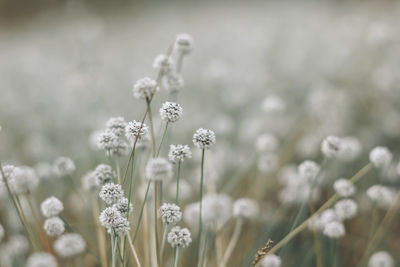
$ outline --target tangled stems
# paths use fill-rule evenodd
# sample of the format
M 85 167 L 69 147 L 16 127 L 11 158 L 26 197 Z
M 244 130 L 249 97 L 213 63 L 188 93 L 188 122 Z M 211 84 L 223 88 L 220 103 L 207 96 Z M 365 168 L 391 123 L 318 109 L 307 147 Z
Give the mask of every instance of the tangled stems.
M 273 254 L 286 244 L 288 242 L 296 236 L 305 229 L 306 229 L 310 221 L 314 219 L 317 216 L 330 207 L 340 196 L 336 193 L 330 198 L 313 214 L 306 220 L 298 226 L 292 231 L 287 235 L 268 252 L 267 255 L 272 254 Z M 371 170 L 373 164 L 369 163 L 366 165 L 355 174 L 349 181 L 354 184 L 355 183 Z
M 200 189 L 200 199 L 199 218 L 199 222 L 198 241 L 197 260 L 197 266 L 199 267 L 201 259 L 200 258 L 200 248 L 201 242 L 200 242 L 202 231 L 202 206 L 203 188 L 204 169 L 204 162 L 205 150 L 203 147 L 202 151 L 201 162 L 201 166 Z
M 177 174 L 176 189 L 176 201 L 175 201 L 178 206 L 179 196 L 179 189 L 180 175 L 181 165 L 181 161 L 178 161 L 178 165 L 177 169 L 178 167 Z

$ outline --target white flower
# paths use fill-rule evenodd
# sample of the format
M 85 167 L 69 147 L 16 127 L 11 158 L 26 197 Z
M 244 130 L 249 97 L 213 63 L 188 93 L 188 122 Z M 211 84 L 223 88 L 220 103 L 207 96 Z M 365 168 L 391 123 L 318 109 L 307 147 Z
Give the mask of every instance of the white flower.
M 194 47 L 194 43 L 193 39 L 190 35 L 185 33 L 180 33 L 182 34 L 178 34 L 178 35 L 175 42 L 175 46 L 178 52 L 182 53 L 183 54 L 188 54 L 192 51 Z
M 57 261 L 54 256 L 49 253 L 43 252 L 37 252 L 30 255 L 27 260 L 26 267 L 56 267 L 58 266 Z
M 378 251 L 380 252 L 375 252 L 370 258 L 368 263 L 368 267 L 394 267 L 395 265 L 394 261 L 392 257 L 388 252 L 384 251 Z
M 65 229 L 64 223 L 60 218 L 56 217 L 52 217 L 45 220 L 44 225 L 43 227 L 47 234 L 52 237 L 57 236 L 58 236 L 64 233 Z
M 56 159 L 53 164 L 53 169 L 55 174 L 61 177 L 64 176 L 72 175 L 76 169 L 75 164 L 72 159 L 71 159 L 67 157 L 60 157 Z
M 258 203 L 254 200 L 249 198 L 238 198 L 233 204 L 233 216 L 236 217 L 250 219 L 256 218 L 259 214 L 259 207 Z
M 182 217 L 182 213 L 178 205 L 171 203 L 165 203 L 160 207 L 159 211 L 159 215 L 164 223 L 167 224 L 172 224 L 172 225 L 176 224 L 180 221 Z
M 386 147 L 382 147 L 378 146 L 371 150 L 370 155 L 369 153 L 369 158 L 371 162 L 375 167 L 379 168 L 383 168 L 388 167 L 392 160 L 392 154 Z
M 86 250 L 86 244 L 84 240 L 81 235 L 74 233 L 68 233 L 61 236 L 55 241 L 53 246 L 55 251 L 60 257 L 64 258 L 68 258 L 76 256 L 82 253 Z
M 12 191 L 16 194 L 25 194 L 33 191 L 38 186 L 39 182 L 39 177 L 38 177 L 33 169 L 28 167 L 22 166 L 24 167 L 17 167 L 13 169 L 12 174 L 10 177 L 9 182 Z
M 322 153 L 327 157 L 333 157 L 338 156 L 341 151 L 342 147 L 342 142 L 341 138 L 334 136 L 328 136 L 322 141 L 321 148 Z
M 163 84 L 166 89 L 171 93 L 178 92 L 183 89 L 184 84 L 184 80 L 181 74 L 174 72 L 169 72 L 163 81 Z
M 102 150 L 105 150 L 107 154 L 111 155 L 112 154 L 114 149 L 118 146 L 119 141 L 118 136 L 113 133 L 113 132 L 109 130 L 106 130 L 98 134 L 97 139 L 97 147 Z
M 171 71 L 172 69 L 173 63 L 174 63 L 172 58 L 171 57 L 164 54 L 160 54 L 155 57 L 155 58 L 152 65 L 154 69 L 160 69 L 163 73 L 167 73 Z
M 105 184 L 101 189 L 99 195 L 101 199 L 109 205 L 110 205 L 116 202 L 121 198 L 123 197 L 123 191 L 121 187 L 121 185 L 112 183 L 107 183 L 109 184 Z
M 128 212 L 128 208 L 129 209 L 129 213 L 133 212 L 133 206 L 130 202 L 128 207 L 128 199 L 125 197 L 121 197 L 113 206 L 119 211 L 120 211 L 123 217 L 127 217 L 126 216 Z
M 192 157 L 192 153 L 189 146 L 187 145 L 183 145 L 180 144 L 176 145 L 170 145 L 170 148 L 168 156 L 169 160 L 174 163 L 183 162 L 185 158 L 190 158 Z
M 206 129 L 200 128 L 194 133 L 193 138 L 193 142 L 196 147 L 202 149 L 208 149 L 214 145 L 215 145 L 216 141 L 215 133 L 213 131 Z
M 394 190 L 386 186 L 380 185 L 373 185 L 368 189 L 366 193 L 369 198 L 380 207 L 385 208 L 390 208 L 395 199 L 396 195 L 396 194 Z
M 321 226 L 324 227 L 328 224 L 332 222 L 339 221 L 340 221 L 339 218 L 336 213 L 332 208 L 328 208 L 330 209 L 327 209 L 319 215 L 318 219 Z
M 133 143 L 137 137 L 138 141 L 141 140 L 147 136 L 148 132 L 148 128 L 146 125 L 146 124 L 132 120 L 134 121 L 129 122 L 126 127 L 125 130 L 125 137 Z
M 341 149 L 339 152 L 338 157 L 340 160 L 348 162 L 348 161 L 352 161 L 359 157 L 361 153 L 362 149 L 361 142 L 360 144 L 359 140 L 353 137 L 345 137 L 343 138 L 342 139 L 342 144 Z
M 184 210 L 183 215 L 184 222 L 190 226 L 190 227 L 194 228 L 198 227 L 199 219 L 199 202 L 194 202 L 196 203 L 193 203 L 186 205 Z
M 159 90 L 156 81 L 151 79 L 147 77 L 137 80 L 133 87 L 133 94 L 135 98 L 140 99 L 148 99 L 148 100 L 152 97 L 155 92 Z
M 110 234 L 112 234 L 112 233 L 118 236 L 124 236 L 128 234 L 129 234 L 130 228 L 130 224 L 126 217 L 120 216 L 115 219 L 114 224 L 110 229 L 109 227 L 107 232 Z
M 100 186 L 98 184 L 97 179 L 94 173 L 94 171 L 88 171 L 82 178 L 82 185 L 84 190 L 86 191 L 95 192 L 100 189 Z
M 211 230 L 216 231 L 220 229 L 232 216 L 232 200 L 228 195 L 224 194 L 212 194 L 210 195 L 206 195 L 203 199 L 203 211 L 202 215 L 203 223 Z
M 342 197 L 349 197 L 355 194 L 356 189 L 353 183 L 352 183 L 348 180 L 343 178 L 339 178 L 341 179 L 338 179 L 334 182 L 333 187 L 337 194 Z
M 281 265 L 281 258 L 278 256 L 274 254 L 269 254 L 264 257 L 261 262 L 261 267 L 280 267 Z
M 172 166 L 166 159 L 159 157 L 157 158 L 150 159 L 146 166 L 146 175 L 147 179 L 151 180 L 160 181 L 166 180 L 171 178 L 173 174 L 172 170 Z
M 51 217 L 53 217 L 59 215 L 64 209 L 63 203 L 57 198 L 53 196 L 51 196 L 43 201 L 41 204 L 41 210 L 43 215 L 48 218 Z
M 168 234 L 167 241 L 168 239 L 168 243 L 170 243 L 172 247 L 188 247 L 192 241 L 190 231 L 186 228 L 181 228 L 178 226 L 174 226 Z
M 124 118 L 122 117 L 111 117 L 106 123 L 106 125 L 107 129 L 114 133 L 115 135 L 119 137 L 123 135 L 125 131 L 125 128 L 127 124 Z
M 314 182 L 315 179 L 320 169 L 319 165 L 313 161 L 307 160 L 303 162 L 298 166 L 298 171 L 299 175 L 305 179 L 309 182 Z
M 331 222 L 330 222 L 324 226 L 323 234 L 331 238 L 335 238 L 333 239 L 339 238 L 345 235 L 345 230 L 344 226 L 341 222 L 333 221 Z
M 175 122 L 179 120 L 183 113 L 183 111 L 182 107 L 178 104 L 173 102 L 168 102 L 168 101 L 164 103 L 163 104 L 159 111 L 161 119 L 167 122 Z
M 345 199 L 341 200 L 336 203 L 334 208 L 337 215 L 340 221 L 341 220 L 350 219 L 356 216 L 358 210 L 358 206 L 356 202 L 354 200 L 350 199 Z
M 107 229 L 112 227 L 117 224 L 116 223 L 116 222 L 119 217 L 122 217 L 121 212 L 114 206 L 110 207 L 108 207 L 104 209 L 101 213 L 99 217 L 100 224 Z
M 113 182 L 113 180 L 115 177 L 115 173 L 112 169 L 112 167 L 106 164 L 101 164 L 97 166 L 93 172 L 93 174 L 96 179 L 98 185 L 101 186 L 105 185 L 105 184 Z

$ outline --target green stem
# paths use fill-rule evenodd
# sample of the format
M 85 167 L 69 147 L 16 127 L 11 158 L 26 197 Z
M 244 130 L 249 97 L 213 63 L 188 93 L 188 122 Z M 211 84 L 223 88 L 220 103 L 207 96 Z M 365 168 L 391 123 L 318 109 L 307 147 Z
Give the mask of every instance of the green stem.
M 199 218 L 199 222 L 198 239 L 198 243 L 197 258 L 198 258 L 197 262 L 197 266 L 200 267 L 200 242 L 202 231 L 202 207 L 203 189 L 204 170 L 204 164 L 205 150 L 203 147 L 202 151 L 201 162 L 201 166 L 200 189 L 200 199 Z
M 161 141 L 156 155 L 158 157 L 160 153 L 162 145 L 166 135 L 168 126 L 169 124 L 169 122 L 166 122 L 166 123 L 163 133 Z
M 132 155 L 131 166 L 131 175 L 129 185 L 128 202 L 127 212 L 127 216 L 126 217 L 129 222 L 130 207 L 131 199 L 132 186 L 133 182 L 134 166 L 134 151 Z M 126 247 L 127 236 L 125 235 L 124 239 L 123 254 L 123 259 L 122 264 L 124 264 L 125 263 Z
M 117 238 L 115 236 L 113 230 L 111 234 L 111 238 L 112 254 L 112 267 L 115 267 L 116 265 L 116 256 L 115 258 L 116 250 L 116 242 Z
M 179 251 L 179 247 L 176 247 L 175 250 L 174 263 L 174 267 L 177 267 L 178 265 Z
M 176 203 L 178 206 L 179 198 L 179 189 L 180 177 L 181 165 L 181 161 L 179 161 L 178 164 L 177 176 L 176 187 Z
M 144 199 L 142 203 L 140 211 L 137 225 L 135 230 L 134 235 L 132 239 L 132 243 L 133 245 L 136 239 L 137 235 L 141 222 L 143 214 L 145 204 L 147 201 L 149 190 L 151 184 L 151 180 L 149 180 L 148 183 L 146 190 Z
M 149 118 L 150 129 L 152 145 L 152 155 L 154 159 L 156 156 L 156 145 L 154 132 L 152 116 L 151 108 L 150 104 L 150 100 L 148 99 L 146 99 L 147 106 L 148 120 Z
M 163 235 L 161 247 L 161 258 L 162 260 L 164 250 L 167 237 L 168 229 L 168 224 L 165 223 L 163 227 Z

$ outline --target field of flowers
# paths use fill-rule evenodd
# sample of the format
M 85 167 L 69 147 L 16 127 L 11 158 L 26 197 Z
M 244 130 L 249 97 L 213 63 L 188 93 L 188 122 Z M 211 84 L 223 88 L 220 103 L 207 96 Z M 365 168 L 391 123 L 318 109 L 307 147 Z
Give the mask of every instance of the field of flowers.
M 265 267 L 308 266 L 327 267 L 400 267 L 400 6 L 396 1 L 308 1 L 233 3 L 207 1 L 198 3 L 170 2 L 128 4 L 124 1 L 96 6 L 92 2 L 66 1 L 18 19 L 10 15 L 0 19 L 0 195 L 0 267 L 116 266 L 161 267 L 250 266 Z

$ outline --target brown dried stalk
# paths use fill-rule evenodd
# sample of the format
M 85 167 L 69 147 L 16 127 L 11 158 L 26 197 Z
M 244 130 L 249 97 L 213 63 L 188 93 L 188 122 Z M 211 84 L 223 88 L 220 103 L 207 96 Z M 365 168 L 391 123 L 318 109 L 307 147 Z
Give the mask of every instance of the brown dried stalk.
M 267 244 L 266 242 L 265 246 L 258 250 L 252 263 L 252 266 L 256 266 L 268 253 L 272 247 L 274 242 L 270 239 L 268 239 Z

